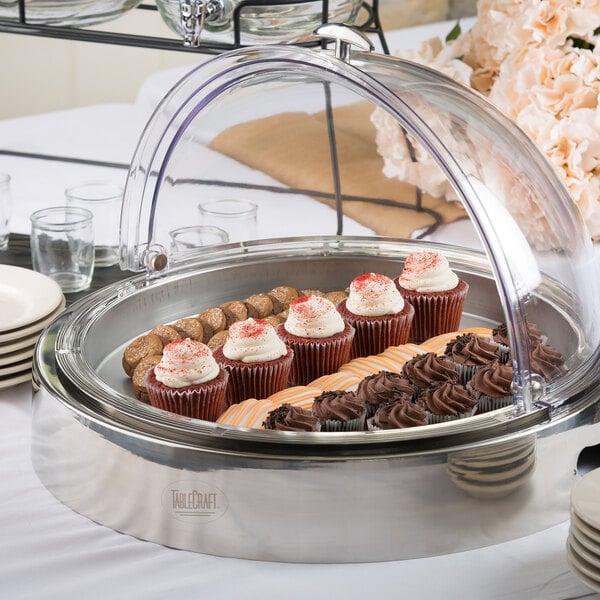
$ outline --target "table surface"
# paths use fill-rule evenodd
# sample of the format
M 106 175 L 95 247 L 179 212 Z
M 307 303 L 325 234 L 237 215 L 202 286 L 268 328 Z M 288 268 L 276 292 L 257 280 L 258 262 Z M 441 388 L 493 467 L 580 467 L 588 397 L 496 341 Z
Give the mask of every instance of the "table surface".
M 565 550 L 569 522 L 524 538 L 476 550 L 431 558 L 382 563 L 315 565 L 271 563 L 223 558 L 170 549 L 120 534 L 75 513 L 50 494 L 35 475 L 29 456 L 31 421 L 31 384 L 22 384 L 0 392 L 0 599 L 74 598 L 220 598 L 361 598 L 375 594 L 377 598 L 514 599 L 564 600 L 574 598 L 600 598 L 576 578 L 567 565 Z M 91 178 L 110 178 L 121 180 L 143 124 L 163 92 L 181 73 L 170 71 L 151 78 L 141 90 L 135 105 L 106 105 L 0 122 L 0 150 L 36 152 L 47 155 L 72 157 L 76 162 L 43 160 L 0 154 L 0 171 L 14 172 L 13 185 L 16 206 L 12 231 L 28 233 L 27 215 L 37 208 L 61 202 L 64 188 L 75 181 Z M 397 32 L 390 47 L 414 46 L 420 39 L 447 32 L 448 23 Z M 474 246 L 478 245 L 469 223 L 458 222 L 437 232 L 435 238 Z M 77 161 L 82 157 L 92 162 L 85 164 Z
M 54 498 L 39 481 L 28 458 L 31 420 L 31 389 L 27 383 L 0 393 L 0 569 L 0 596 L 7 599 L 74 598 L 149 599 L 186 598 L 328 598 L 361 599 L 373 593 L 379 598 L 447 599 L 558 600 L 599 597 L 576 578 L 566 563 L 565 544 L 568 533 L 568 522 L 534 535 L 481 549 L 431 558 L 380 563 L 316 565 L 272 563 L 216 557 L 171 549 L 120 534 L 80 516 Z

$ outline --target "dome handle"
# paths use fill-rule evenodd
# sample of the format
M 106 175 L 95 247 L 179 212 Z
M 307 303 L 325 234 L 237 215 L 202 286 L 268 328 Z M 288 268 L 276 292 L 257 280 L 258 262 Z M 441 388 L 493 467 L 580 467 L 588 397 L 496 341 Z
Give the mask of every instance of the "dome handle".
M 349 63 L 351 46 L 355 46 L 362 50 L 371 52 L 374 50 L 374 46 L 370 39 L 363 33 L 355 28 L 340 24 L 331 23 L 319 26 L 314 32 L 317 37 L 324 40 L 333 40 L 335 43 L 335 57 Z

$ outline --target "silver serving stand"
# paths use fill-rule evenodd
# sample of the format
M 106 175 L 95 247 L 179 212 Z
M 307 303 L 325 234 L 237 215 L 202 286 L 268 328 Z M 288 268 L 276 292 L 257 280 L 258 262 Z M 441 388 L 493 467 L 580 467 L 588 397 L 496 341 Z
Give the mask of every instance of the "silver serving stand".
M 373 271 L 396 275 L 404 258 L 420 243 L 376 238 L 333 237 L 277 240 L 225 246 L 162 278 L 149 283 L 143 274 L 107 287 L 74 304 L 42 334 L 35 356 L 32 461 L 41 481 L 62 502 L 91 519 L 119 531 L 171 547 L 225 556 L 289 562 L 345 562 L 405 559 L 454 552 L 501 542 L 547 528 L 568 518 L 569 492 L 576 477 L 579 455 L 600 438 L 598 390 L 593 385 L 561 400 L 559 410 L 537 404 L 532 412 L 519 414 L 509 408 L 454 423 L 387 432 L 302 434 L 242 429 L 179 417 L 135 401 L 119 363 L 125 344 L 152 325 L 194 314 L 206 307 L 290 282 L 300 287 L 339 289 L 359 273 Z M 503 318 L 497 292 L 486 258 L 472 251 L 443 246 L 452 266 L 470 285 L 462 326 L 491 326 Z M 561 336 L 570 326 L 549 286 L 547 296 L 539 300 L 554 325 L 548 336 Z

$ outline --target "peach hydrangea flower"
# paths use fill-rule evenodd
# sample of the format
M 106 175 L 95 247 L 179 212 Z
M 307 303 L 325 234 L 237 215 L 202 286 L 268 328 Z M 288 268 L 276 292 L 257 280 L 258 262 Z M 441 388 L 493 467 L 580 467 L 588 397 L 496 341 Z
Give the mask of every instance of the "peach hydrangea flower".
M 518 124 L 546 156 L 580 210 L 593 238 L 600 240 L 600 56 L 600 0 L 478 0 L 478 19 L 471 29 L 445 45 L 439 40 L 425 42 L 420 49 L 399 53 L 401 57 L 432 67 L 475 89 Z M 412 163 L 406 138 L 394 120 L 377 108 L 372 118 L 377 130 L 376 142 L 384 163 L 384 174 L 413 183 L 431 195 L 453 200 L 456 196 L 439 168 L 415 140 L 411 140 L 417 161 Z M 524 214 L 523 227 L 539 244 L 543 244 L 540 228 L 545 226 L 539 208 L 530 194 L 521 194 L 516 201 L 511 194 L 502 194 L 514 214 Z

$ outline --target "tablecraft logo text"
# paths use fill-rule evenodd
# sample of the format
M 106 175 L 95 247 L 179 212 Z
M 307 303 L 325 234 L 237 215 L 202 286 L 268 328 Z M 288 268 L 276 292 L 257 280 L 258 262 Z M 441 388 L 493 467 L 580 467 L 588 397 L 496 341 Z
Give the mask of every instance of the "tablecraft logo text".
M 176 481 L 163 490 L 163 507 L 176 519 L 188 522 L 194 521 L 202 523 L 214 521 L 223 515 L 228 507 L 227 499 L 221 490 L 212 486 L 196 481 Z
M 171 489 L 172 497 L 172 509 L 178 514 L 188 516 L 211 516 L 215 514 L 217 509 L 217 494 L 214 492 L 203 492 L 198 490 L 188 491 L 184 491 L 177 489 Z

